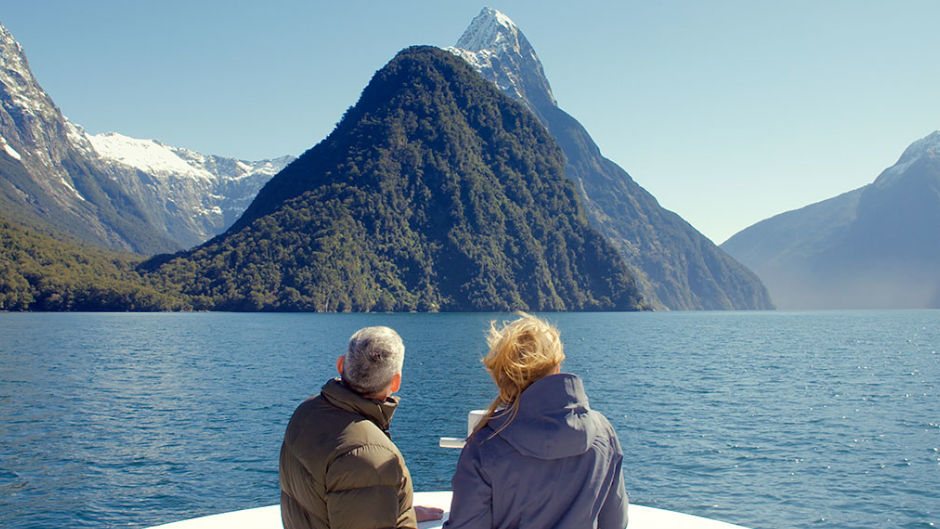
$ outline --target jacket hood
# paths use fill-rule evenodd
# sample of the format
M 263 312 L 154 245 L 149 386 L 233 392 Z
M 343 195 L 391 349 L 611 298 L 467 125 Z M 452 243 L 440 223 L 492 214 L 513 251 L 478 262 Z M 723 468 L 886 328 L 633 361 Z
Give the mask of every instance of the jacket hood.
M 321 395 L 329 402 L 336 407 L 357 413 L 367 418 L 385 432 L 389 429 L 390 422 L 399 402 L 398 397 L 390 396 L 383 401 L 365 398 L 358 394 L 343 383 L 340 378 L 335 378 L 328 381 L 321 390 Z
M 532 384 L 519 396 L 519 409 L 517 415 L 504 429 L 500 430 L 509 419 L 509 410 L 495 414 L 486 426 L 500 433 L 496 434 L 521 454 L 542 459 L 558 459 L 583 454 L 588 450 L 598 435 L 604 433 L 590 409 L 581 379 L 571 374 L 558 374 L 545 377 Z

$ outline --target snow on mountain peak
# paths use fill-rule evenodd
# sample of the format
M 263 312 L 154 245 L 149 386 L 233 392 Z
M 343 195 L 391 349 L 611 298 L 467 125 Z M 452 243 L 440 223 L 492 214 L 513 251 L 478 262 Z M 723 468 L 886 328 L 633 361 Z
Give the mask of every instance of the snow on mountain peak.
M 62 163 L 71 148 L 87 154 L 91 149 L 81 130 L 70 123 L 39 84 L 31 72 L 25 52 L 7 28 L 0 24 L 0 111 L 14 119 L 0 121 L 0 134 L 4 136 L 3 147 L 8 154 L 21 162 L 30 174 L 41 175 L 35 178 L 41 188 L 64 203 L 72 203 L 72 197 L 85 201 L 73 184 L 71 175 Z
M 486 7 L 472 20 L 470 25 L 457 42 L 456 47 L 462 49 L 477 52 L 483 50 L 499 48 L 520 49 L 519 37 L 521 34 L 518 28 L 509 17 L 494 9 Z
M 0 86 L 0 100 L 6 99 L 5 104 L 12 104 L 37 119 L 49 120 L 55 119 L 58 111 L 51 99 L 38 84 L 29 67 L 29 63 L 21 45 L 4 26 L 0 23 Z
M 116 133 L 90 135 L 80 126 L 67 119 L 31 73 L 23 48 L 0 23 L 0 115 L 14 119 L 0 119 L 0 157 L 17 159 L 36 185 L 66 212 L 75 212 L 71 219 L 88 225 L 96 238 L 100 233 L 126 248 L 134 248 L 137 243 L 114 231 L 110 220 L 99 216 L 97 197 L 92 194 L 81 196 L 69 168 L 78 166 L 78 174 L 90 178 L 89 189 L 97 189 L 97 182 L 107 180 L 117 183 L 119 191 L 109 184 L 103 195 L 119 197 L 121 203 L 133 200 L 147 215 L 154 234 L 165 234 L 181 246 L 196 245 L 226 229 L 244 210 L 265 182 L 292 160 L 291 156 L 253 162 L 203 154 L 148 139 L 136 139 Z M 0 174 L 0 182 L 7 178 Z
M 876 180 L 874 184 L 880 187 L 891 185 L 904 175 L 908 168 L 919 160 L 925 157 L 936 158 L 940 157 L 940 129 L 921 139 L 914 142 L 906 149 L 895 164 L 884 171 Z
M 18 70 L 24 69 L 26 61 L 23 49 L 6 27 L 0 24 L 0 68 L 7 69 L 14 68 Z
M 940 129 L 919 140 L 911 144 L 902 155 L 899 162 L 903 162 L 912 159 L 919 158 L 925 156 L 935 157 L 940 156 Z
M 166 145 L 151 139 L 137 139 L 113 132 L 88 136 L 95 149 L 103 158 L 121 163 L 135 168 L 150 174 L 164 176 L 173 175 L 184 176 L 202 180 L 215 180 L 214 176 L 205 169 L 194 167 L 185 161 Z
M 464 59 L 485 77 L 494 81 L 499 89 L 524 103 L 536 99 L 556 105 L 551 89 L 535 51 L 523 34 L 508 16 L 492 8 L 483 8 L 467 28 L 454 47 L 447 47 L 446 50 Z
M 940 154 L 940 129 L 912 143 L 903 153 L 896 164 L 888 170 L 893 172 L 900 173 L 917 160 L 926 157 L 937 158 Z

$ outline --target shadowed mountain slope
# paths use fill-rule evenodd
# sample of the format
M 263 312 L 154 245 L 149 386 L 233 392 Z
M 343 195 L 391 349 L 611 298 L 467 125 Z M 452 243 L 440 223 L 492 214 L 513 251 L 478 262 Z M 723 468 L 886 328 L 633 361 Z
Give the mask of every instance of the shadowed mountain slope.
M 940 308 L 940 155 L 940 130 L 914 143 L 905 151 L 895 165 L 887 169 L 871 184 L 836 197 L 764 220 L 734 235 L 722 247 L 757 272 L 768 286 L 776 302 L 783 308 L 803 309 L 818 308 Z
M 558 107 L 536 52 L 516 25 L 505 14 L 485 7 L 450 51 L 464 58 L 505 93 L 525 104 L 548 129 L 564 152 L 566 159 L 565 174 L 576 183 L 590 222 L 613 242 L 627 262 L 636 272 L 644 294 L 655 307 L 677 310 L 700 309 L 763 309 L 774 308 L 767 291 L 755 274 L 729 256 L 678 215 L 661 207 L 653 196 L 634 181 L 627 172 L 602 155 L 591 137 L 579 122 Z

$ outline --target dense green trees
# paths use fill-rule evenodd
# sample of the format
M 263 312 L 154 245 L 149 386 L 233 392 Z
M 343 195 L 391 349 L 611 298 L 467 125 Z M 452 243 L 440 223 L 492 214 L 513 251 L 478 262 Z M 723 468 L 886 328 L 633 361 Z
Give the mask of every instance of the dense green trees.
M 227 233 L 190 252 L 155 259 L 142 268 L 164 284 L 194 298 L 196 307 L 233 310 L 404 311 L 453 310 L 630 310 L 642 306 L 634 281 L 614 248 L 587 223 L 572 183 L 564 177 L 564 155 L 539 122 L 525 108 L 507 98 L 459 59 L 435 48 L 418 47 L 405 50 L 373 77 L 356 106 L 350 108 L 331 135 L 286 168 L 264 187 L 246 213 Z
M 187 301 L 161 292 L 146 283 L 134 269 L 140 258 L 114 253 L 85 244 L 63 242 L 15 223 L 0 218 L 0 310 L 90 311 L 159 310 L 178 310 L 192 308 Z

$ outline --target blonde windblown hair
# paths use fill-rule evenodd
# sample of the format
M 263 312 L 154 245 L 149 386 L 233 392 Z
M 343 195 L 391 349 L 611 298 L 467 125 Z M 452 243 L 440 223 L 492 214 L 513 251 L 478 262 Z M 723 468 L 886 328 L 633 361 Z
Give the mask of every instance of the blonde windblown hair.
M 519 318 L 511 322 L 504 322 L 502 328 L 497 328 L 495 321 L 491 322 L 487 340 L 489 352 L 482 361 L 498 388 L 498 396 L 489 407 L 486 413 L 474 430 L 477 431 L 484 427 L 498 409 L 507 409 L 510 415 L 500 430 L 506 427 L 515 419 L 519 405 L 519 395 L 535 381 L 556 372 L 565 357 L 559 331 L 553 326 L 541 319 L 523 312 L 518 312 Z

